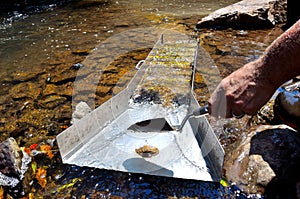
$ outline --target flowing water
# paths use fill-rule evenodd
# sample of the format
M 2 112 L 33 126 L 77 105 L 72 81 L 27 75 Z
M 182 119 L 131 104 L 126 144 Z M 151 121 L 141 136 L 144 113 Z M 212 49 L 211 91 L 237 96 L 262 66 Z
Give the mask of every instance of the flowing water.
M 202 43 L 220 68 L 221 76 L 225 75 L 249 61 L 257 58 L 265 48 L 281 31 L 275 30 L 249 31 L 219 31 L 203 30 L 198 33 L 193 31 L 198 19 L 217 9 L 236 2 L 238 0 L 218 0 L 214 1 L 204 0 L 162 0 L 148 1 L 118 0 L 114 1 L 104 0 L 79 0 L 59 5 L 55 4 L 39 7 L 32 7 L 28 10 L 20 10 L 2 14 L 0 28 L 0 81 L 1 85 L 0 94 L 0 130 L 3 140 L 11 136 L 15 137 L 19 145 L 28 147 L 36 143 L 49 143 L 70 124 L 73 85 L 78 68 L 82 67 L 81 62 L 94 50 L 106 40 L 121 32 L 133 29 L 153 27 L 175 29 L 187 34 L 200 35 Z M 25 182 L 17 188 L 8 190 L 12 195 L 26 196 L 30 193 L 37 197 L 54 198 L 165 198 L 171 197 L 226 198 L 234 197 L 241 198 L 248 197 L 243 194 L 235 194 L 239 192 L 234 186 L 229 188 L 224 187 L 218 183 L 208 183 L 190 180 L 185 180 L 133 174 L 72 166 L 62 165 L 55 142 L 53 147 L 55 155 L 53 159 L 38 157 L 35 161 L 37 167 L 47 168 L 47 186 L 43 187 L 38 180 L 29 175 Z M 115 83 L 109 82 L 133 69 L 138 60 L 145 59 L 150 50 L 148 46 L 124 55 L 118 55 L 112 65 L 106 69 L 104 77 L 97 86 L 97 105 L 102 103 L 118 92 L 120 88 Z M 208 94 L 202 83 L 196 81 L 195 86 L 198 99 L 200 103 L 207 100 Z M 114 46 L 118 47 L 118 43 L 113 43 Z M 115 55 L 113 49 L 110 54 Z
M 147 27 L 164 23 L 168 24 L 172 21 L 174 17 L 183 17 L 195 15 L 204 15 L 215 9 L 234 2 L 234 0 L 228 1 L 218 1 L 212 4 L 209 0 L 200 3 L 197 1 L 174 1 L 170 0 L 166 1 L 114 1 L 92 0 L 86 0 L 68 4 L 68 5 L 60 7 L 50 6 L 44 11 L 34 14 L 30 14 L 15 12 L 10 20 L 6 20 L 0 27 L 1 32 L 0 39 L 1 44 L 0 55 L 0 61 L 1 71 L 11 72 L 11 70 L 40 70 L 40 63 L 46 60 L 51 60 L 58 53 L 70 50 L 85 49 L 92 49 L 100 42 L 112 35 L 125 30 L 140 27 Z

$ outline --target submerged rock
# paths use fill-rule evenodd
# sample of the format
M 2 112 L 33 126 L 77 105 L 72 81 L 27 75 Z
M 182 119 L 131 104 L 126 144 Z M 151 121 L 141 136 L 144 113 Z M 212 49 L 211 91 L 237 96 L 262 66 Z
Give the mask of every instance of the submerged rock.
M 275 24 L 282 23 L 286 21 L 286 10 L 287 0 L 244 0 L 216 11 L 203 18 L 198 23 L 196 27 L 199 29 L 202 28 L 216 28 L 220 29 L 227 28 L 234 28 L 241 29 L 239 28 L 248 29 L 255 29 L 266 28 L 274 26 Z
M 73 89 L 72 84 L 73 83 L 69 82 L 68 83 L 61 85 L 58 86 L 54 84 L 47 84 L 44 89 L 43 92 L 43 96 L 54 95 L 59 95 L 64 96 L 68 98 L 71 98 L 73 94 Z
M 11 73 L 9 78 L 10 82 L 15 83 L 26 82 L 31 81 L 37 79 L 38 79 L 39 76 L 43 74 L 43 72 L 31 72 L 33 71 L 28 72 L 24 72 L 18 71 L 19 72 L 15 72 Z
M 291 128 L 285 125 L 277 125 L 275 126 L 265 125 L 256 128 L 246 135 L 242 136 L 242 140 L 234 150 L 229 151 L 226 155 L 224 163 L 224 170 L 226 178 L 230 181 L 234 182 L 244 191 L 248 193 L 263 194 L 267 193 L 268 194 L 272 193 L 273 196 L 280 195 L 282 190 L 286 190 L 286 194 L 295 195 L 296 182 L 300 180 L 300 175 L 299 171 L 300 165 L 300 136 L 298 132 Z
M 91 109 L 86 102 L 81 102 L 77 104 L 75 110 L 72 115 L 71 125 L 72 124 L 73 124 L 77 121 L 78 121 L 86 115 L 91 112 Z
M 67 98 L 62 96 L 56 95 L 50 95 L 46 97 L 44 98 L 46 99 L 42 99 L 44 100 L 39 103 L 44 107 L 48 109 L 52 109 L 59 106 L 60 105 L 64 103 L 67 99 Z
M 12 87 L 9 92 L 9 93 L 14 100 L 18 100 L 27 98 L 31 98 L 33 99 L 37 98 L 40 94 L 41 90 L 40 86 L 34 83 L 30 82 L 24 82 L 17 84 Z

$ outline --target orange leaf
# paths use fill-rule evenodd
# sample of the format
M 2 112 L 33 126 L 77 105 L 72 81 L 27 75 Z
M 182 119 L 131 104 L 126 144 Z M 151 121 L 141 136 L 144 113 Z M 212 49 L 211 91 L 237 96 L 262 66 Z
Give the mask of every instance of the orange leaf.
M 24 150 L 30 157 L 31 154 L 31 149 L 30 148 L 26 148 L 25 146 Z
M 47 175 L 46 177 L 47 172 L 46 170 L 42 168 L 38 168 L 36 175 L 36 180 L 37 178 L 38 182 L 42 188 L 46 188 L 45 187 L 47 183 L 47 178 L 46 180 Z
M 41 145 L 40 148 L 41 151 L 49 156 L 49 157 L 51 160 L 54 156 L 51 150 L 51 146 L 49 145 Z
M 66 125 L 62 125 L 64 126 L 60 126 L 60 128 L 65 129 L 66 129 L 70 126 Z
M 5 198 L 4 194 L 4 190 L 2 186 L 0 186 L 0 198 Z

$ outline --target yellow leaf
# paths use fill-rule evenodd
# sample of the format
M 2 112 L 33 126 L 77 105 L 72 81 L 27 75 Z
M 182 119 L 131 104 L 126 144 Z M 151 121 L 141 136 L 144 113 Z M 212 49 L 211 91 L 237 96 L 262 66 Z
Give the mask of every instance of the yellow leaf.
M 77 178 L 73 178 L 75 179 L 71 179 L 73 180 L 69 183 L 62 186 L 57 189 L 57 192 L 61 192 L 63 190 L 67 188 L 71 188 L 72 187 L 79 181 L 81 181 L 81 179 Z
M 32 162 L 31 165 L 32 171 L 33 169 L 33 174 L 35 174 L 37 169 L 37 167 L 36 162 Z
M 38 182 L 42 188 L 46 188 L 45 187 L 47 183 L 47 177 L 46 179 L 47 172 L 46 170 L 42 168 L 38 168 L 36 175 L 36 180 L 37 178 Z
M 29 193 L 29 199 L 34 199 L 34 194 L 33 193 Z
M 0 198 L 5 198 L 4 195 L 4 190 L 2 186 L 0 186 Z
M 229 185 L 229 184 L 225 179 L 221 179 L 220 182 L 221 185 L 225 187 L 228 187 Z

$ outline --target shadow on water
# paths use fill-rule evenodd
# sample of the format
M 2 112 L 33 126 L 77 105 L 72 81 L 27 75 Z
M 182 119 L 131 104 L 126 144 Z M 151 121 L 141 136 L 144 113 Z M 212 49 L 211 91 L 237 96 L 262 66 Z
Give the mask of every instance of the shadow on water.
M 128 170 L 132 171 L 136 170 L 137 173 L 143 172 L 144 168 L 149 171 L 155 171 L 161 174 L 162 175 L 173 176 L 173 172 L 172 171 L 160 166 L 144 160 L 145 159 L 136 158 L 132 158 L 127 160 L 123 163 L 123 165 L 127 171 Z M 142 168 L 142 170 L 138 169 L 141 168 Z
M 77 1 L 79 0 L 12 0 L 8 1 L 1 1 L 0 4 L 0 16 L 5 16 L 9 13 L 7 12 L 17 12 L 15 11 L 26 13 L 30 13 L 44 10 L 52 6 L 62 6 L 67 4 L 68 3 Z
M 76 183 L 70 194 L 79 197 L 85 196 L 85 198 L 119 198 L 117 197 L 126 198 L 139 198 L 143 199 L 158 198 L 182 198 L 180 197 L 219 199 L 233 198 L 233 197 L 241 199 L 252 197 L 242 194 L 238 188 L 233 186 L 229 188 L 225 188 L 219 183 L 190 180 L 186 180 L 173 178 L 154 176 L 139 174 L 126 173 L 97 169 L 82 168 L 75 166 L 67 166 L 65 169 L 64 174 L 59 181 L 63 184 L 67 183 L 72 179 L 77 178 L 81 178 L 80 182 Z M 52 197 L 61 198 L 63 193 L 58 193 L 51 195 Z M 241 194 L 236 194 L 237 192 Z

